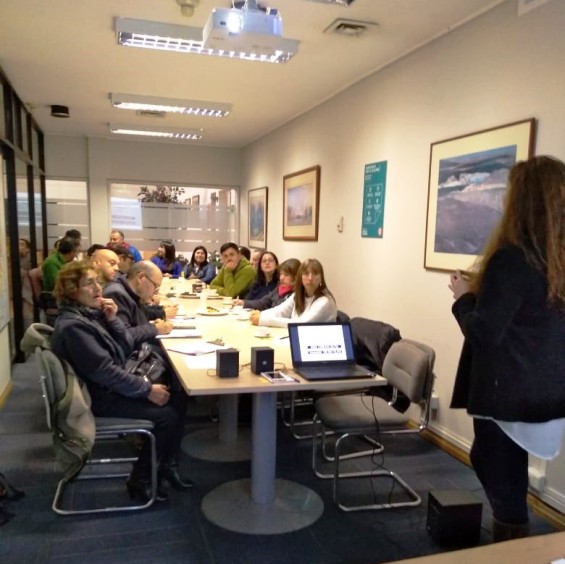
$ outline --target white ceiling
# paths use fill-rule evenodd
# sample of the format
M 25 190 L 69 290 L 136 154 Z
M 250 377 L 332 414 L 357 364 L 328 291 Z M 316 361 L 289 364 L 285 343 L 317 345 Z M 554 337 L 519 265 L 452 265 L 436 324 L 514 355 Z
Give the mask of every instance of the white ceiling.
M 350 7 L 324 4 L 307 0 L 263 0 L 266 5 L 278 9 L 283 19 L 284 37 L 300 40 L 299 53 L 286 64 L 271 64 L 123 47 L 117 44 L 114 29 L 114 17 L 124 17 L 203 27 L 213 7 L 231 7 L 231 0 L 201 0 L 192 18 L 183 17 L 175 0 L 0 0 L 0 64 L 21 98 L 32 111 L 37 122 L 46 134 L 98 137 L 109 137 L 108 122 L 192 128 L 205 128 L 201 145 L 242 147 L 296 117 L 370 74 L 498 4 L 502 0 L 355 0 Z M 109 99 L 110 92 L 233 103 L 232 113 L 227 118 L 217 119 L 178 115 L 164 118 L 140 117 L 133 112 L 112 108 Z M 379 23 L 373 31 L 360 38 L 322 33 L 337 17 Z M 51 103 L 70 106 L 70 119 L 53 118 L 48 114 Z

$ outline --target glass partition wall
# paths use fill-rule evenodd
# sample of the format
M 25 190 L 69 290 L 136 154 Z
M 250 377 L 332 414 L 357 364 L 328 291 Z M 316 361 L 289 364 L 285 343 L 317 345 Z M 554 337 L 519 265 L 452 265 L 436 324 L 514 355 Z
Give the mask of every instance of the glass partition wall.
M 224 242 L 239 240 L 237 193 L 235 188 L 158 185 L 144 185 L 129 183 L 110 183 L 111 227 L 123 232 L 127 241 L 139 249 L 143 256 L 148 259 L 155 254 L 161 241 L 168 240 L 173 242 L 177 254 L 183 260 L 189 261 L 193 249 L 198 245 L 204 245 L 211 255 L 217 253 Z
M 2 165 L 1 197 L 2 201 L 2 227 L 0 237 L 0 278 L 4 277 L 0 302 L 0 331 L 8 324 L 10 339 L 10 356 L 12 360 L 23 361 L 24 357 L 19 348 L 19 343 L 27 326 L 39 317 L 34 309 L 28 275 L 29 269 L 41 263 L 45 255 L 46 232 L 44 219 L 45 215 L 45 188 L 43 135 L 25 105 L 19 98 L 0 67 L 0 150 Z

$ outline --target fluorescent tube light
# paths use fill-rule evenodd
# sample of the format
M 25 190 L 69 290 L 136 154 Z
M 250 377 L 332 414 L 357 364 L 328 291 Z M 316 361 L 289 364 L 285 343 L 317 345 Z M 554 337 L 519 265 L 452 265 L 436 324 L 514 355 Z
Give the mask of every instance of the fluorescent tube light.
M 172 113 L 178 113 L 190 115 L 209 117 L 226 117 L 230 112 L 232 108 L 231 104 L 192 100 L 185 100 L 129 94 L 111 93 L 110 97 L 112 105 L 117 108 L 123 109 Z
M 202 139 L 203 129 L 179 129 L 163 127 L 158 127 L 138 125 L 118 124 L 109 124 L 110 132 L 114 134 L 129 135 L 153 137 L 170 139 L 189 140 L 198 140 Z
M 202 28 L 125 18 L 116 18 L 115 27 L 118 43 L 125 46 L 225 57 L 235 59 L 277 63 L 285 63 L 297 53 L 299 42 L 291 39 L 285 39 L 275 34 L 258 34 L 244 30 L 239 33 L 229 35 L 224 19 L 219 19 L 227 10 L 214 9 L 204 35 Z M 257 35 L 262 39 L 259 43 L 261 49 L 257 50 Z

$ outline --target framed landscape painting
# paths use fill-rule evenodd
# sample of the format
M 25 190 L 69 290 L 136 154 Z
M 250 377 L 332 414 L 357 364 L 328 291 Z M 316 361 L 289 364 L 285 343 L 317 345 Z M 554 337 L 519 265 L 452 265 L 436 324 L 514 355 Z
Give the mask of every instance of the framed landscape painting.
M 516 162 L 530 158 L 533 154 L 535 118 L 525 120 L 431 144 L 424 267 L 428 269 L 445 270 L 468 270 L 474 263 L 501 215 L 509 170 Z
M 265 249 L 267 248 L 267 232 L 268 210 L 268 186 L 263 188 L 253 189 L 248 192 L 248 220 L 249 224 L 248 239 L 249 246 Z
M 283 239 L 298 241 L 318 241 L 318 235 L 320 184 L 320 166 L 315 166 L 283 177 Z

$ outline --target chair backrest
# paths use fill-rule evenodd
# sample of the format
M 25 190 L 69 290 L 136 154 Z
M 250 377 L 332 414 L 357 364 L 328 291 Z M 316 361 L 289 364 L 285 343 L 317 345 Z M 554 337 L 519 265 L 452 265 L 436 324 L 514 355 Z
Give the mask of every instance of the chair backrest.
M 350 316 L 346 313 L 338 309 L 336 317 L 336 321 L 339 323 L 345 323 L 350 321 Z
M 37 267 L 29 270 L 28 275 L 30 282 L 34 302 L 38 305 L 40 301 L 40 295 L 43 290 L 42 285 L 42 271 L 41 267 Z
M 62 465 L 67 479 L 72 479 L 83 467 L 89 455 L 94 443 L 96 429 L 95 420 L 90 408 L 90 397 L 87 390 L 67 363 L 61 360 L 51 351 L 38 346 L 36 350 L 37 365 L 40 371 L 40 381 L 47 411 L 48 425 L 53 432 L 53 438 L 58 460 Z
M 383 365 L 386 355 L 393 344 L 401 339 L 400 330 L 389 324 L 384 322 L 358 317 L 354 317 L 350 322 L 352 330 L 356 359 L 358 363 L 382 375 Z
M 434 376 L 435 351 L 426 345 L 412 340 L 402 339 L 392 345 L 385 359 L 383 367 L 383 375 L 390 384 L 405 394 L 412 403 L 420 405 L 422 412 L 423 423 L 427 424 L 429 417 L 430 400 L 433 388 Z

